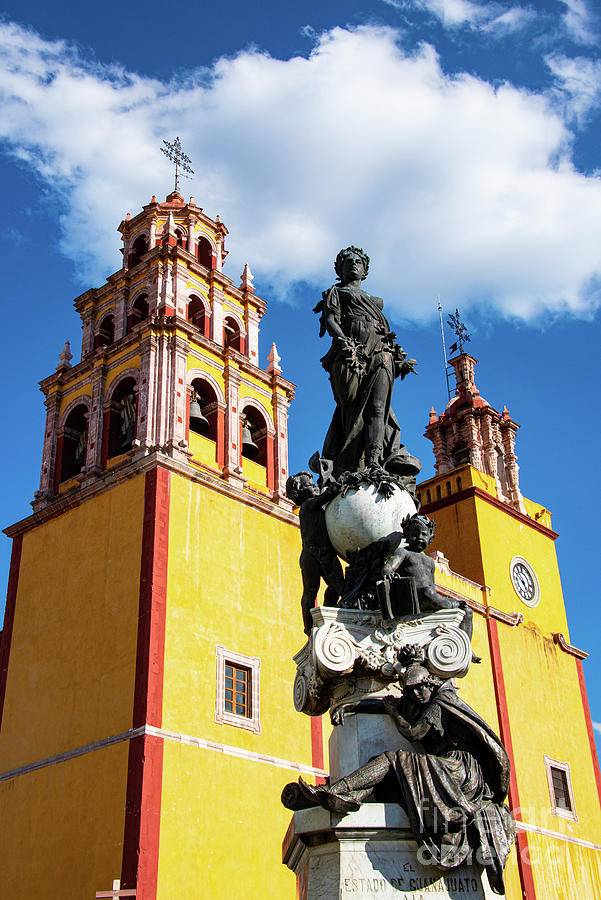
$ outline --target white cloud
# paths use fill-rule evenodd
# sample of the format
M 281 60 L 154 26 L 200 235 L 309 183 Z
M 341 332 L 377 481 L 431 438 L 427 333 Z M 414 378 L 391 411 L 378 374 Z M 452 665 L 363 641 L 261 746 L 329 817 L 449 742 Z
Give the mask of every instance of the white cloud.
M 497 37 L 520 30 L 534 18 L 535 14 L 532 9 L 518 6 L 506 7 L 496 2 L 475 2 L 475 0 L 383 0 L 389 5 L 408 13 L 417 8 L 424 10 L 440 20 L 444 27 L 452 30 L 467 27 L 476 30 L 481 30 Z
M 554 54 L 546 57 L 546 63 L 555 77 L 558 89 L 565 104 L 567 114 L 575 117 L 579 125 L 585 124 L 591 111 L 599 106 L 601 102 L 601 61 L 588 59 L 583 57 L 569 58 L 561 54 Z
M 601 723 L 599 722 L 593 721 L 592 724 L 594 730 L 600 734 L 601 734 Z
M 585 44 L 592 44 L 596 42 L 597 36 L 593 28 L 590 13 L 585 0 L 559 0 L 566 8 L 564 15 L 564 24 L 567 32 L 571 39 L 578 43 Z
M 310 57 L 279 60 L 251 49 L 217 61 L 213 68 L 167 84 L 121 71 L 88 65 L 63 45 L 48 43 L 14 26 L 0 26 L 0 91 L 4 108 L 0 132 L 49 188 L 60 192 L 65 209 L 60 224 L 63 251 L 75 261 L 83 281 L 100 279 L 119 264 L 117 224 L 127 209 L 134 213 L 154 194 L 169 192 L 170 166 L 159 151 L 161 140 L 179 135 L 197 173 L 189 191 L 211 216 L 219 212 L 231 231 L 227 272 L 236 279 L 247 258 L 255 274 L 283 295 L 294 280 L 304 279 L 321 288 L 332 282 L 332 260 L 339 247 L 352 242 L 364 246 L 373 259 L 369 285 L 397 315 L 427 318 L 439 293 L 447 306 L 477 305 L 526 318 L 545 311 L 585 314 L 598 304 L 601 273 L 601 180 L 575 172 L 569 157 L 570 132 L 549 99 L 507 85 L 497 88 L 470 75 L 446 76 L 428 44 L 411 56 L 398 47 L 396 31 L 364 27 L 352 30 L 338 28 L 321 36 Z

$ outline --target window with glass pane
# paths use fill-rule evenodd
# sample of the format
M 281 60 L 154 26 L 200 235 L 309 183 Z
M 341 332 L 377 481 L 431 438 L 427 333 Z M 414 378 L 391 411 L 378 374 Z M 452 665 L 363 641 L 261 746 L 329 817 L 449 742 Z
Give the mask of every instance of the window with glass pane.
M 251 717 L 251 698 L 250 694 L 251 678 L 251 674 L 249 669 L 226 662 L 225 665 L 225 680 L 224 687 L 225 691 L 224 704 L 225 711 L 249 718 Z
M 571 812 L 572 810 L 567 774 L 564 770 L 551 765 L 551 777 L 556 807 Z

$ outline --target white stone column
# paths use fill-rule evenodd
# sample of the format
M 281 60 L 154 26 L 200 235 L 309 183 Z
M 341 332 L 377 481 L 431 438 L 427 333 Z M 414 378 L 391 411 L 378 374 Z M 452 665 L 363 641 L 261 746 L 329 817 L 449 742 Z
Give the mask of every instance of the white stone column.
M 173 304 L 176 314 L 182 317 L 186 318 L 187 291 L 188 273 L 187 267 L 178 260 L 173 267 Z
M 247 301 L 245 321 L 247 336 L 246 335 L 247 347 L 247 354 L 252 364 L 258 367 L 259 363 L 258 353 L 259 355 L 259 324 L 260 318 L 257 311 Z
M 39 490 L 34 494 L 35 498 L 33 503 L 34 511 L 47 505 L 54 494 L 54 480 L 56 465 L 57 443 L 57 433 L 60 403 L 62 396 L 60 391 L 56 391 L 48 396 L 45 401 L 46 411 L 46 418 L 43 447 Z
M 187 246 L 187 250 L 190 254 L 194 255 L 195 240 L 196 230 L 196 220 L 191 214 L 188 218 L 188 231 Z
M 95 319 L 93 308 L 90 308 L 83 313 L 82 318 L 82 340 L 81 357 L 82 359 L 93 350 L 94 334 L 93 336 L 94 317 Z
M 168 451 L 171 456 L 180 457 L 187 461 L 188 457 L 186 435 L 186 416 L 187 402 L 186 391 L 187 359 L 190 346 L 187 340 L 175 335 L 170 339 L 170 376 L 169 381 L 170 387 L 168 396 L 169 404 L 168 433 L 167 444 Z
M 212 323 L 211 334 L 211 339 L 216 343 L 223 347 L 223 302 L 224 296 L 222 291 L 212 283 L 209 290 L 209 298 L 212 314 L 211 319 Z
M 116 300 L 114 318 L 115 328 L 114 337 L 116 342 L 126 334 L 127 320 L 127 296 L 123 289 L 122 289 L 115 294 L 115 302 Z
M 224 370 L 226 403 L 225 426 L 224 475 L 231 484 L 242 486 L 244 482 L 240 460 L 240 421 L 239 398 L 240 374 L 230 358 L 226 353 L 226 361 Z
M 169 347 L 169 338 L 164 334 L 158 335 L 156 350 L 156 360 L 154 372 L 155 405 L 154 434 L 154 444 L 163 449 L 167 443 L 169 435 L 169 402 L 170 382 Z
M 103 404 L 106 376 L 106 366 L 99 366 L 92 371 L 90 382 L 91 386 L 91 401 L 89 415 L 85 465 L 83 470 L 85 474 L 95 474 L 101 471 L 102 440 L 103 432 Z
M 496 451 L 493 428 L 491 417 L 491 411 L 487 410 L 482 415 L 480 420 L 481 424 L 482 447 L 483 461 L 483 471 L 493 477 L 497 483 L 497 490 L 499 490 L 496 455 Z
M 136 439 L 143 454 L 151 452 L 158 442 L 155 435 L 156 369 L 157 337 L 153 333 L 145 338 L 140 347 L 140 370 L 138 388 L 138 398 Z
M 163 263 L 160 280 L 158 307 L 161 314 L 169 314 L 169 310 L 174 309 L 174 280 L 173 265 L 171 260 L 167 260 Z
M 515 437 L 519 426 L 510 419 L 507 409 L 505 408 L 503 414 L 503 419 L 500 427 L 503 443 L 505 467 L 507 479 L 511 505 L 522 512 L 526 512 L 524 501 L 519 486 L 519 467 L 517 463 L 517 457 L 515 453 Z

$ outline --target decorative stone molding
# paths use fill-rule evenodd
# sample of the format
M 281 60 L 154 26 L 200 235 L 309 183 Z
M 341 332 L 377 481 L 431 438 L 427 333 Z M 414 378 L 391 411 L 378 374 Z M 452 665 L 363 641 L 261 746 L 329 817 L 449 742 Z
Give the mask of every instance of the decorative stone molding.
M 581 660 L 588 658 L 590 654 L 568 643 L 564 635 L 560 632 L 556 633 L 553 633 L 553 641 L 565 652 Z
M 515 436 L 519 426 L 512 420 L 506 408 L 501 413 L 493 408 L 480 394 L 475 382 L 475 367 L 477 360 L 465 352 L 449 361 L 455 370 L 456 382 L 455 394 L 440 417 L 432 408 L 425 435 L 433 442 L 437 474 L 443 475 L 467 463 L 495 480 L 498 499 L 519 511 L 525 512 L 524 502 L 520 492 L 517 459 L 515 452 Z
M 188 369 L 186 378 L 187 386 L 190 387 L 193 381 L 197 379 L 207 382 L 211 387 L 214 390 L 218 403 L 223 406 L 225 405 L 225 396 L 222 387 L 215 377 L 206 369 L 196 368 Z
M 325 606 L 312 609 L 313 630 L 307 643 L 294 658 L 298 667 L 294 687 L 294 699 L 296 710 L 311 715 L 320 715 L 329 708 L 363 699 L 381 697 L 396 690 L 400 669 L 398 655 L 400 649 L 409 645 L 424 650 L 426 665 L 432 673 L 444 679 L 464 676 L 470 668 L 472 651 L 469 639 L 459 627 L 464 617 L 463 610 L 443 610 L 420 616 L 404 616 L 387 623 L 383 621 L 379 611 L 348 610 Z
M 260 675 L 261 661 L 259 657 L 250 657 L 227 649 L 221 645 L 216 645 L 216 665 L 217 669 L 216 686 L 216 699 L 215 722 L 222 724 L 226 724 L 252 731 L 257 734 L 261 734 L 260 713 Z M 250 680 L 249 717 L 238 715 L 225 709 L 225 667 L 228 663 L 242 667 L 248 671 Z

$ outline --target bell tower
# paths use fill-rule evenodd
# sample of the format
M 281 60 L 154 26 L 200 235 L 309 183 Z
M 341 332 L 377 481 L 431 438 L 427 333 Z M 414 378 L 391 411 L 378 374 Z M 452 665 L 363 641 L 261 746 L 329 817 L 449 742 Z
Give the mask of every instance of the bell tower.
M 586 894 L 599 879 L 601 852 L 598 836 L 601 825 L 601 779 L 582 666 L 588 654 L 571 644 L 555 545 L 558 534 L 552 529 L 551 514 L 544 505 L 524 497 L 520 490 L 516 450 L 517 426 L 505 406 L 500 413 L 480 395 L 475 376 L 476 359 L 465 352 L 451 360 L 456 376 L 455 394 L 440 415 L 432 408 L 425 434 L 433 444 L 436 475 L 417 486 L 423 513 L 435 522 L 436 532 L 431 546 L 442 585 L 449 578 L 462 585 L 474 614 L 474 649 L 483 656 L 481 665 L 472 666 L 464 688 L 465 699 L 488 711 L 488 719 L 498 730 L 511 761 L 510 803 L 517 827 L 517 853 L 507 866 L 507 897 L 531 899 Z M 466 584 L 480 591 L 480 596 L 465 591 Z
M 324 775 L 321 743 L 289 705 L 294 667 L 281 666 L 298 648 L 300 582 L 298 520 L 284 491 L 287 475 L 287 415 L 295 388 L 283 375 L 275 344 L 264 368 L 260 365 L 259 324 L 267 305 L 255 292 L 248 264 L 236 284 L 224 272 L 226 226 L 174 191 L 161 203 L 154 198 L 135 216 L 122 220 L 123 264 L 101 287 L 89 289 L 74 301 L 82 323 L 81 359 L 76 363 L 67 344 L 55 372 L 40 382 L 47 410 L 40 482 L 30 516 L 6 529 L 14 544 L 0 659 L 0 802 L 11 827 L 0 848 L 0 895 L 22 900 L 34 897 L 94 898 L 114 884 L 138 900 L 166 900 L 174 896 L 293 895 L 287 870 L 270 858 L 288 819 L 278 800 L 283 785 L 297 774 Z
M 56 499 L 91 487 L 109 471 L 158 452 L 181 464 L 211 470 L 218 477 L 239 488 L 251 487 L 283 508 L 291 509 L 284 492 L 287 467 L 287 410 L 294 388 L 282 378 L 274 350 L 266 371 L 259 368 L 259 322 L 267 307 L 255 293 L 250 266 L 246 265 L 238 287 L 222 272 L 227 230 L 221 221 L 210 219 L 191 197 L 189 204 L 175 191 L 159 204 L 154 197 L 134 219 L 128 214 L 118 227 L 123 237 L 123 268 L 109 277 L 104 287 L 88 290 L 74 301 L 82 322 L 81 362 L 72 367 L 70 353 L 62 356 L 56 373 L 40 383 L 46 398 L 47 415 L 40 486 L 33 505 L 37 512 Z M 202 429 L 195 418 L 191 435 L 189 408 L 191 391 L 206 413 Z M 242 447 L 242 427 L 246 427 L 247 447 Z

